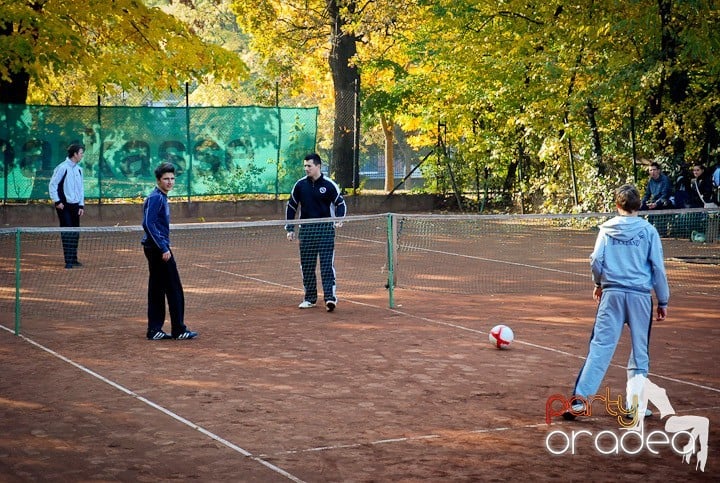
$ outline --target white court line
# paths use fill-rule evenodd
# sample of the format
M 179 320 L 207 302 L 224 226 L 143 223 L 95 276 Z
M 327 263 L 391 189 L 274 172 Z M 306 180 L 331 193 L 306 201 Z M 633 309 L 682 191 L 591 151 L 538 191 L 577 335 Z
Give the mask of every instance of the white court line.
M 261 454 L 260 457 L 269 457 L 314 452 L 328 451 L 340 449 L 350 449 L 370 445 L 370 446 L 401 442 L 407 442 L 418 441 L 442 438 L 443 436 L 439 434 L 432 434 L 428 435 L 420 435 L 416 436 L 373 441 L 366 443 L 347 444 L 317 447 L 298 450 L 290 450 L 278 452 L 271 454 Z M 549 423 L 537 423 L 510 427 L 488 428 L 462 431 L 465 434 L 480 434 L 501 432 L 537 428 L 549 426 Z M 679 410 L 675 413 L 684 413 L 700 411 L 712 411 L 720 409 L 719 406 Z
M 509 261 L 462 254 L 452 252 L 416 247 L 409 247 L 408 250 L 413 251 L 419 251 L 437 254 L 454 256 L 464 258 L 495 263 L 500 264 L 511 265 L 526 268 L 565 274 L 581 277 L 587 277 L 587 274 L 580 274 L 576 272 L 568 271 L 545 267 L 516 262 Z M 386 242 L 350 237 L 345 237 L 346 238 L 375 243 L 386 243 Z M 406 248 L 402 244 L 398 244 L 398 249 Z
M 218 442 L 227 447 L 257 462 L 292 481 L 299 483 L 304 483 L 304 481 L 258 456 L 254 455 L 248 451 L 196 424 L 163 407 L 112 381 L 82 365 L 30 339 L 23 335 L 18 335 L 20 338 L 42 350 L 90 375 L 161 412 Z M 14 335 L 14 331 L 0 324 L 0 328 L 6 330 Z
M 483 261 L 516 266 L 552 272 L 572 275 L 581 277 L 585 277 L 588 275 L 582 275 L 575 272 L 556 269 L 521 263 L 495 259 L 462 254 L 451 252 L 421 248 L 413 247 L 412 251 L 421 251 L 438 254 L 455 256 L 457 257 Z
M 396 438 L 373 441 L 368 443 L 363 443 L 347 444 L 317 447 L 298 450 L 290 450 L 278 452 L 271 454 L 264 454 L 259 456 L 266 457 L 313 452 L 327 451 L 339 449 L 347 449 L 356 448 L 368 445 L 378 445 L 401 442 L 403 443 L 408 442 L 442 438 L 441 434 L 432 434 L 428 435 L 421 435 L 409 437 Z M 521 429 L 526 429 L 535 428 L 548 425 L 545 423 L 533 424 L 512 427 L 490 428 L 464 431 L 465 434 L 477 434 L 499 432 Z

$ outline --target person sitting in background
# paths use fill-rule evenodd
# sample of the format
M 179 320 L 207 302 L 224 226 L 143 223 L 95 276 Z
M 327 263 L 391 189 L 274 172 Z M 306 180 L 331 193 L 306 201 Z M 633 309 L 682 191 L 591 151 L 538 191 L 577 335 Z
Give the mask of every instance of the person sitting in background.
M 695 163 L 692 168 L 694 178 L 691 181 L 691 188 L 689 194 L 690 198 L 689 205 L 690 208 L 702 208 L 706 205 L 704 204 L 713 202 L 713 182 L 711 173 L 707 171 L 702 163 Z
M 687 164 L 683 163 L 680 168 L 680 172 L 675 181 L 674 187 L 673 188 L 674 192 L 670 199 L 671 203 L 675 208 L 682 209 L 689 208 L 691 184 L 692 175 L 691 174 Z
M 652 162 L 648 169 L 650 177 L 642 201 L 641 210 L 650 210 L 670 208 L 671 206 L 669 199 L 672 193 L 672 187 L 669 178 L 661 172 L 660 164 L 656 162 Z

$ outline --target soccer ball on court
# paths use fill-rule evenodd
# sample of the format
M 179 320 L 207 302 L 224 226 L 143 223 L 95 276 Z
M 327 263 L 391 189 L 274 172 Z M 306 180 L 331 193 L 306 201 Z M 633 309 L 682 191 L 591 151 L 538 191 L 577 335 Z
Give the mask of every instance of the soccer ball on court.
M 489 339 L 490 343 L 498 349 L 508 349 L 514 338 L 514 334 L 511 328 L 505 325 L 500 324 L 493 327 L 489 334 Z

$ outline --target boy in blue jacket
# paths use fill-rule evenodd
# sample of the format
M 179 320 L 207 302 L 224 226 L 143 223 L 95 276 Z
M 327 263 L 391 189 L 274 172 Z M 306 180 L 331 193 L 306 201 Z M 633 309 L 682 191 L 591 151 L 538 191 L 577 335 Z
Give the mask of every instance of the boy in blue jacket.
M 570 409 L 562 415 L 565 419 L 573 420 L 577 415 L 591 415 L 588 399 L 596 394 L 609 366 L 625 323 L 629 325 L 632 347 L 627 368 L 628 381 L 638 374 L 647 377 L 649 369 L 649 341 L 653 312 L 652 289 L 658 300 L 657 321 L 665 320 L 669 298 L 669 289 L 664 263 L 662 246 L 657 230 L 644 219 L 637 216 L 641 205 L 641 197 L 634 185 L 626 184 L 616 189 L 615 198 L 618 215 L 601 225 L 594 249 L 590 257 L 593 282 L 595 286 L 593 297 L 599 304 L 589 346 L 588 356 L 577 378 Z
M 199 334 L 187 329 L 184 323 L 184 293 L 174 256 L 170 247 L 170 210 L 167 194 L 175 185 L 175 167 L 170 163 L 164 162 L 157 167 L 155 171 L 157 186 L 145 200 L 143 207 L 143 220 L 142 224 L 145 234 L 141 242 L 148 262 L 149 271 L 148 292 L 148 322 L 147 339 L 152 340 L 177 339 L 192 339 Z M 167 299 L 171 322 L 171 335 L 162 330 L 165 318 L 165 303 Z

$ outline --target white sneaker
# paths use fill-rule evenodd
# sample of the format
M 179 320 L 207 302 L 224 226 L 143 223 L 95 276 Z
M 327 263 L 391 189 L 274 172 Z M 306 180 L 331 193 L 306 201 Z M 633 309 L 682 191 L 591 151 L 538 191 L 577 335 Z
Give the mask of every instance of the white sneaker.
M 301 309 L 306 309 L 310 308 L 315 307 L 316 304 L 308 301 L 306 300 L 305 300 L 297 306 Z
M 326 307 L 326 309 L 328 312 L 332 312 L 335 308 L 337 304 L 337 301 L 334 301 L 330 300 L 325 303 Z

